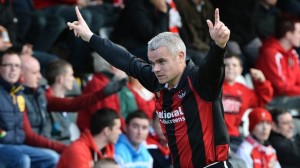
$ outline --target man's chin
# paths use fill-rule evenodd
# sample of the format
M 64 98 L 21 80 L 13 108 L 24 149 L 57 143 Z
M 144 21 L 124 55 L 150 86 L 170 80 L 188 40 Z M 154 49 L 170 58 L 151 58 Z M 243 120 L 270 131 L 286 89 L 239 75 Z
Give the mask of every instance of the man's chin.
M 166 80 L 158 79 L 159 84 L 164 84 L 168 82 Z

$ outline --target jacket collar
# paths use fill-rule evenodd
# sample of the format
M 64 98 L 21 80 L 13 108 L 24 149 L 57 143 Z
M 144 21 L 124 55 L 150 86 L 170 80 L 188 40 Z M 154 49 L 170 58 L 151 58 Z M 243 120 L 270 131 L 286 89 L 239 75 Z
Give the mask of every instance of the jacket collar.
M 18 82 L 17 82 L 13 84 L 11 84 L 3 79 L 4 78 L 0 77 L 0 85 L 4 87 L 3 88 L 7 91 L 11 93 L 17 93 L 23 90 L 23 86 Z

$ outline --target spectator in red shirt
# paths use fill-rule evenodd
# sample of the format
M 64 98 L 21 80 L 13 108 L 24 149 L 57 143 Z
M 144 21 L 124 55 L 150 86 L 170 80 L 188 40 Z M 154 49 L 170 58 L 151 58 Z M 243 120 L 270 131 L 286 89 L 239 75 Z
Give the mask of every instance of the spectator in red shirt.
M 226 66 L 225 67 L 225 79 L 223 85 L 223 95 L 222 99 L 224 110 L 225 117 L 225 121 L 229 134 L 231 141 L 231 150 L 235 151 L 242 141 L 242 136 L 240 135 L 239 128 L 243 114 L 247 109 L 255 107 L 262 107 L 270 101 L 273 95 L 273 90 L 269 81 L 265 79 L 264 74 L 260 70 L 254 69 L 250 69 L 250 73 L 254 84 L 254 90 L 253 90 L 242 84 L 236 81 L 238 76 L 242 74 L 242 62 L 239 56 L 232 54 L 227 54 L 224 61 Z
M 271 37 L 264 42 L 260 50 L 260 54 L 257 61 L 256 66 L 264 73 L 266 77 L 271 83 L 274 90 L 274 96 L 272 100 L 269 104 L 269 106 L 274 107 L 292 109 L 300 109 L 300 77 L 299 56 L 294 48 L 295 47 L 300 47 L 300 20 L 291 16 L 282 16 L 278 21 L 276 25 L 275 36 Z
M 70 145 L 63 153 L 60 158 L 57 168 L 89 168 L 94 166 L 94 163 L 101 159 L 106 157 L 113 158 L 114 156 L 114 148 L 113 144 L 116 143 L 121 132 L 121 124 L 120 119 L 118 113 L 113 110 L 109 109 L 101 109 L 94 113 L 91 119 L 90 125 L 89 129 L 87 129 L 81 134 L 80 138 Z

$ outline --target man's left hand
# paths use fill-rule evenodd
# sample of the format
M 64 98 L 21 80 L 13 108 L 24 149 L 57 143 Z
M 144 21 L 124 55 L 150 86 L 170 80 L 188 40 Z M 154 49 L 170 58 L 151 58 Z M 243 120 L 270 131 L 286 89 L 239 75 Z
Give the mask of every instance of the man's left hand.
M 215 13 L 215 20 L 214 24 L 209 20 L 207 20 L 207 22 L 209 29 L 210 35 L 211 37 L 219 47 L 224 48 L 225 48 L 226 45 L 229 39 L 230 35 L 230 30 L 228 28 L 224 23 L 220 21 L 219 10 L 220 9 L 216 8 Z

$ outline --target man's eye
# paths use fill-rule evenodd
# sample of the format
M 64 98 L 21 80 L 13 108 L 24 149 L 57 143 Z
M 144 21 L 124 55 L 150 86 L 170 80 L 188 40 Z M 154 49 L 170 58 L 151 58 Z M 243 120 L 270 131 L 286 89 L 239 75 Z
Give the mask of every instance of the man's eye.
M 165 60 L 158 61 L 160 62 L 158 63 L 162 64 L 166 62 Z

